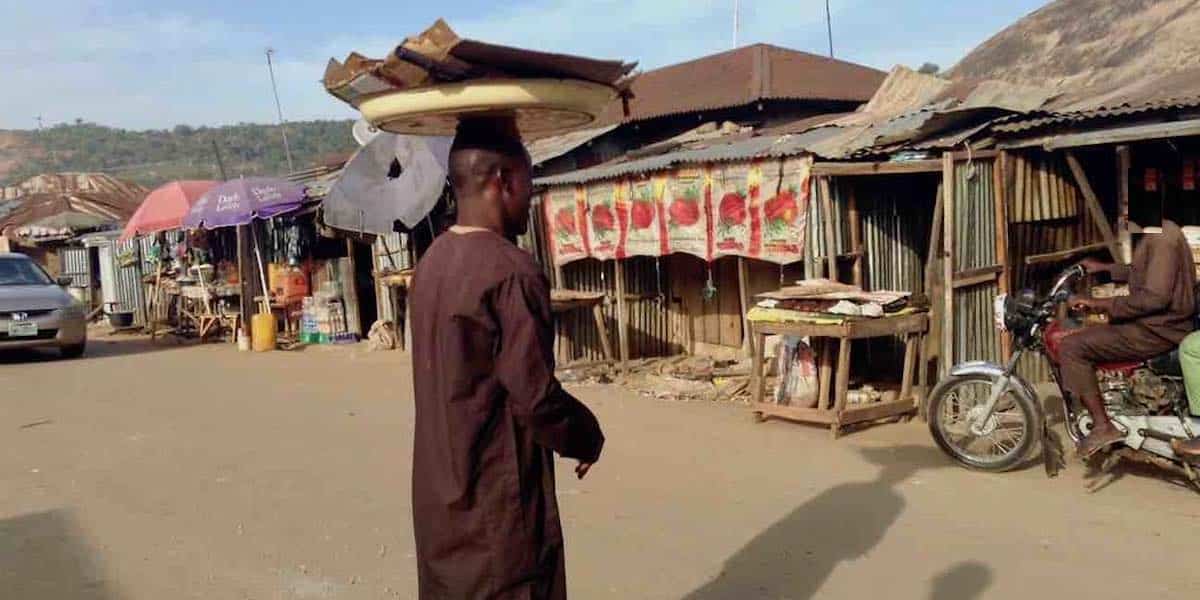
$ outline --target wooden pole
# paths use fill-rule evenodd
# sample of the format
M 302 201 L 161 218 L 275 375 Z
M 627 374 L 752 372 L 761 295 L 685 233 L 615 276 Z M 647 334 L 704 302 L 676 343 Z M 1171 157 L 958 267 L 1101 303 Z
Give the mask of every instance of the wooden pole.
M 751 324 L 747 315 L 751 307 L 751 300 L 749 290 L 749 276 L 747 259 L 743 257 L 738 257 L 737 262 L 739 289 L 739 296 L 742 315 L 743 339 L 743 348 L 747 357 L 754 357 L 754 341 L 751 329 Z
M 953 285 L 955 237 L 955 214 L 954 209 L 956 180 L 954 159 L 950 153 L 945 153 L 943 157 L 943 279 L 943 308 L 942 345 L 939 362 L 939 371 L 943 376 L 947 375 L 954 361 L 954 348 L 955 332 L 953 312 L 954 289 Z
M 237 225 L 237 246 L 240 298 L 240 323 L 242 331 L 242 336 L 252 341 L 250 324 L 254 310 L 253 296 L 255 292 L 251 281 L 253 277 L 249 256 L 250 250 L 250 225 Z
M 827 277 L 832 281 L 838 281 L 838 254 L 836 246 L 836 239 L 834 225 L 834 212 L 830 182 L 828 177 L 820 177 L 819 183 L 822 200 L 822 215 L 824 236 L 826 241 Z
M 615 275 L 614 280 L 617 303 L 617 309 L 619 356 L 620 363 L 623 369 L 629 359 L 628 312 L 624 270 L 621 261 L 615 259 L 614 264 Z
M 1011 268 L 1009 264 L 1008 249 L 1008 223 L 1009 157 L 1007 152 L 1001 151 L 993 165 L 993 180 L 996 232 L 996 259 L 998 264 L 1002 269 L 999 275 L 998 290 L 1000 294 L 1009 294 L 1010 288 Z M 1006 364 L 1012 353 L 1012 341 L 1011 336 L 1000 333 L 1002 356 Z
M 851 250 L 854 254 L 852 276 L 854 285 L 862 287 L 864 283 L 863 278 L 863 266 L 864 258 L 862 244 L 862 225 L 856 197 L 855 186 L 849 184 L 848 210 L 851 244 Z
M 1114 236 L 1113 232 L 1096 195 L 1078 159 L 1072 151 L 1066 151 L 1066 158 L 1076 181 L 1084 197 L 1084 201 L 1114 261 L 1122 261 L 1122 253 Z
M 1130 180 L 1131 160 L 1130 147 L 1126 145 L 1116 147 L 1118 184 L 1118 232 L 1121 254 L 1120 261 L 1126 263 L 1132 262 L 1132 238 L 1130 228 L 1129 212 L 1130 202 Z

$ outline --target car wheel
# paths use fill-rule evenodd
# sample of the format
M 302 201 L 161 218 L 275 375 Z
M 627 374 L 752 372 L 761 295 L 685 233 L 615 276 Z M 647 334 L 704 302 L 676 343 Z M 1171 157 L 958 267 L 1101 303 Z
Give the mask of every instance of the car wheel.
M 81 343 L 76 345 L 64 346 L 60 348 L 60 354 L 62 358 L 69 359 L 73 359 L 81 357 L 85 353 L 86 347 L 86 343 Z

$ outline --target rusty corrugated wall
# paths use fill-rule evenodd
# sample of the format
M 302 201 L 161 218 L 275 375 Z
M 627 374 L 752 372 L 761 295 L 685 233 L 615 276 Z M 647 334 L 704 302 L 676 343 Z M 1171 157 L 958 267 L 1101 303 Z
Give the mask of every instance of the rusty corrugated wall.
M 953 262 L 955 274 L 997 266 L 997 234 L 1002 224 L 997 223 L 994 159 L 957 162 L 954 169 L 953 220 L 950 224 L 954 232 Z M 953 310 L 954 338 L 953 358 L 956 363 L 975 360 L 997 362 L 1001 360 L 1000 336 L 994 325 L 993 312 L 994 300 L 999 291 L 997 283 L 991 282 L 956 289 L 953 294 L 954 302 Z

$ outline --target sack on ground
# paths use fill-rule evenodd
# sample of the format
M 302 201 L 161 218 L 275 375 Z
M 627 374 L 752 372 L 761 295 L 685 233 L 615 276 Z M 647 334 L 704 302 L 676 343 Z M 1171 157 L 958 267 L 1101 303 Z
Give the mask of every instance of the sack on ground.
M 368 339 L 368 347 L 370 351 L 385 350 L 392 350 L 396 348 L 397 342 L 397 338 L 395 328 L 392 322 L 384 320 L 380 320 L 375 322 L 369 330 Z

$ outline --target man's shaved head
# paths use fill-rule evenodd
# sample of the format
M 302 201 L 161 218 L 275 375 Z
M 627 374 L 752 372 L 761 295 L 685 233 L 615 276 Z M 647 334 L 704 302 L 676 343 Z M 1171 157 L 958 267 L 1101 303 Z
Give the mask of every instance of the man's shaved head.
M 459 224 L 497 229 L 510 236 L 523 233 L 527 225 L 531 191 L 530 166 L 529 158 L 512 118 L 490 117 L 463 118 L 459 125 L 449 158 L 449 177 L 459 208 Z

